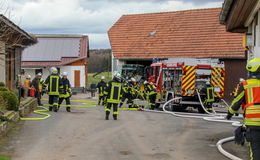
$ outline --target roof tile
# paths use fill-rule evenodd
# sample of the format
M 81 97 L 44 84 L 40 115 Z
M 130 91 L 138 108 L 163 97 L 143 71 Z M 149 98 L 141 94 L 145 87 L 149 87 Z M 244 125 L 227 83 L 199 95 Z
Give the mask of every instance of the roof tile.
M 222 57 L 243 58 L 245 55 L 242 46 L 242 40 L 243 34 L 232 33 L 226 32 L 224 25 L 219 24 L 219 20 L 220 8 L 212 8 L 210 9 L 201 9 L 181 11 L 154 13 L 144 14 L 124 15 L 112 26 L 108 32 L 110 41 L 114 56 L 117 58 L 162 58 L 185 57 Z M 156 33 L 152 35 L 151 33 Z

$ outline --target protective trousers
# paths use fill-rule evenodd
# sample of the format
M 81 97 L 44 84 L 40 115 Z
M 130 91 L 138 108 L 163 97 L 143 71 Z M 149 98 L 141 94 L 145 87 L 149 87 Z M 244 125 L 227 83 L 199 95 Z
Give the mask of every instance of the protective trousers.
M 65 98 L 66 104 L 66 108 L 67 112 L 70 112 L 71 103 L 70 102 L 70 97 L 64 98 L 65 97 L 60 97 L 59 100 L 59 104 L 58 102 L 59 106 L 59 108 L 62 103 Z
M 57 95 L 49 95 L 49 111 L 55 110 L 53 111 L 55 112 L 59 111 L 58 110 L 57 106 L 58 108 L 58 102 L 59 96 Z
M 213 111 L 212 106 L 213 103 L 211 102 L 206 102 L 205 108 L 208 112 L 212 112 Z
M 260 160 L 260 127 L 253 127 L 247 126 L 246 137 L 246 138 L 250 145 L 250 160 Z
M 41 106 L 42 105 L 41 102 L 41 93 L 38 89 L 37 91 L 36 89 L 35 98 L 37 98 L 38 105 Z
M 150 105 L 152 110 L 156 109 L 155 108 L 156 102 L 155 103 L 156 99 L 156 94 L 152 94 L 150 95 L 149 96 L 149 105 Z
M 109 118 L 109 116 L 112 106 L 113 108 L 113 116 L 114 120 L 117 120 L 118 114 L 118 104 L 116 103 L 107 103 L 106 112 L 106 120 L 110 119 Z
M 104 104 L 104 95 L 99 95 L 99 98 L 98 105 L 102 104 L 101 103 L 101 101 L 103 106 Z

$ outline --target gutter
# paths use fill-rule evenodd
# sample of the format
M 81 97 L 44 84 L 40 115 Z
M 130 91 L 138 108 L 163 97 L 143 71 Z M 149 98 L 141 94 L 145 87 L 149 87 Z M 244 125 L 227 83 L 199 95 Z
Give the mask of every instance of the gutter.
M 232 4 L 234 0 L 225 0 L 223 4 L 222 5 L 222 9 L 219 17 L 220 23 L 221 24 L 226 24 L 226 20 L 229 14 Z

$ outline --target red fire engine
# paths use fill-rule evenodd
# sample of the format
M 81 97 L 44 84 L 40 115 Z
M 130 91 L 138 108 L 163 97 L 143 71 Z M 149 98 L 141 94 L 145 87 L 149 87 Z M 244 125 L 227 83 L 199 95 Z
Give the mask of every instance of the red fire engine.
M 211 82 L 212 87 L 214 87 L 214 95 L 216 99 L 223 98 L 224 94 L 224 82 L 225 72 L 223 64 L 205 65 L 200 64 L 192 65 L 187 65 L 183 62 L 179 63 L 170 63 L 168 62 L 160 63 L 152 63 L 148 71 L 149 75 L 148 81 L 153 83 L 155 85 L 160 98 L 157 98 L 157 105 L 162 104 L 174 97 L 182 97 L 182 99 L 178 101 L 172 102 L 172 109 L 185 109 L 189 106 L 191 107 L 198 108 L 199 112 L 204 112 L 199 101 L 198 96 L 196 90 L 204 87 L 207 81 Z

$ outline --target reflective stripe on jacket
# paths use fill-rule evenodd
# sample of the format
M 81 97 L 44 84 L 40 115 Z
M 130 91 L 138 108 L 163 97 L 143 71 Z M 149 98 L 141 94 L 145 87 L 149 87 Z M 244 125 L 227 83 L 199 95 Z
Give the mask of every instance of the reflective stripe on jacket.
M 244 122 L 246 126 L 247 125 L 260 126 L 260 80 L 256 79 L 249 79 L 243 82 L 244 89 L 245 103 L 245 118 Z
M 107 98 L 107 102 L 110 103 L 120 103 L 120 99 L 122 95 L 122 83 L 118 82 L 114 80 L 113 80 L 109 82 L 108 83 L 107 87 L 105 91 L 106 92 L 104 92 Z
M 59 95 L 59 92 L 61 88 L 63 88 L 61 80 L 62 79 L 58 76 L 60 75 L 54 74 L 52 74 L 46 79 L 45 84 L 48 85 L 48 94 L 51 95 Z
M 207 92 L 207 97 L 206 102 L 214 102 L 215 100 L 214 96 L 214 92 L 213 87 L 208 87 L 206 88 Z

